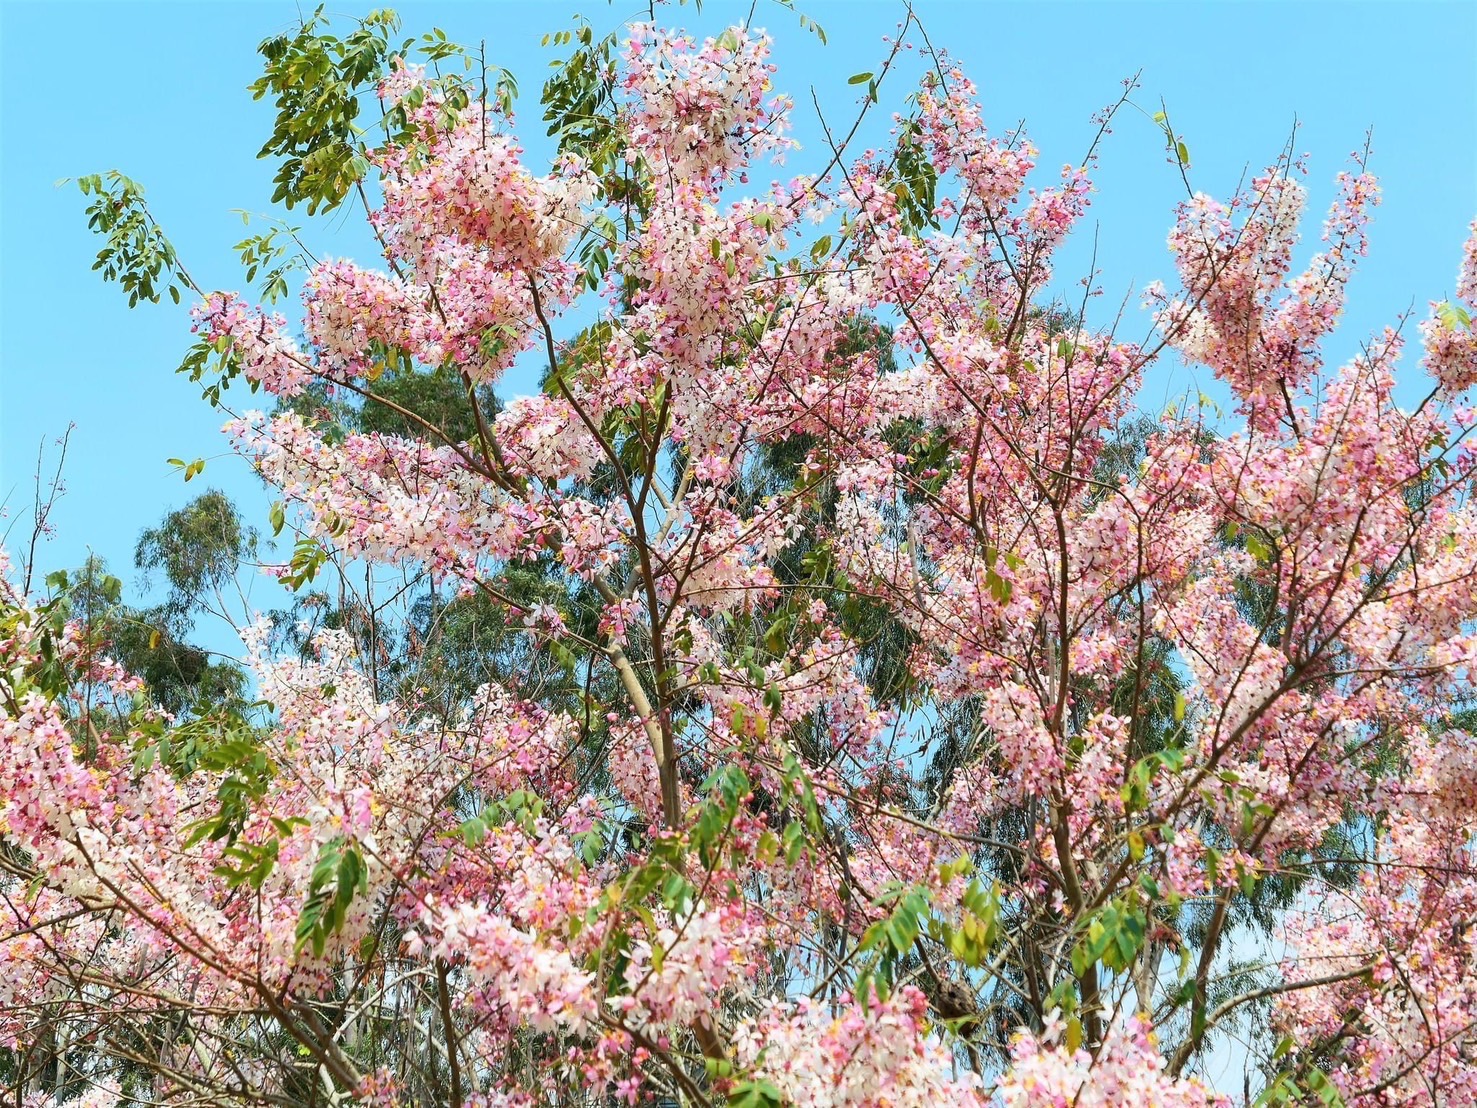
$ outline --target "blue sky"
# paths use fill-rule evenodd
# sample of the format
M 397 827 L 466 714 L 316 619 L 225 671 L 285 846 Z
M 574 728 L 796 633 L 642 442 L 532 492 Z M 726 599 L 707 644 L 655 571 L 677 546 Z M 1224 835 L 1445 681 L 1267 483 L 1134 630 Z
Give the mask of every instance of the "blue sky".
M 231 245 L 244 235 L 236 209 L 266 212 L 273 166 L 254 157 L 270 126 L 270 109 L 244 92 L 257 73 L 257 41 L 295 24 L 297 3 L 90 3 L 0 1 L 0 492 L 14 518 L 29 503 L 36 452 L 75 422 L 55 537 L 40 554 L 44 568 L 75 565 L 93 549 L 127 577 L 138 531 L 210 484 L 228 491 L 264 530 L 269 497 L 217 431 L 224 418 L 172 371 L 190 340 L 184 308 L 143 306 L 133 311 L 89 269 L 97 246 L 86 231 L 75 186 L 56 188 L 56 179 L 116 167 L 145 184 L 153 209 L 201 284 L 230 289 L 242 284 Z M 980 85 L 989 122 L 999 132 L 1024 119 L 1047 174 L 1081 157 L 1095 130 L 1088 117 L 1118 96 L 1121 79 L 1142 69 L 1141 112 L 1125 111 L 1102 151 L 1093 210 L 1105 311 L 1155 278 L 1173 279 L 1164 241 L 1180 186 L 1149 116 L 1163 98 L 1192 151 L 1195 187 L 1225 197 L 1244 174 L 1272 160 L 1299 119 L 1298 149 L 1311 154 L 1311 240 L 1338 172 L 1370 126 L 1385 199 L 1373 225 L 1371 256 L 1355 282 L 1345 323 L 1329 353 L 1340 361 L 1370 332 L 1451 289 L 1466 225 L 1477 209 L 1477 3 L 1023 3 L 918 1 L 932 41 L 951 50 Z M 902 9 L 896 2 L 796 1 L 827 30 L 828 46 L 800 29 L 795 14 L 761 0 L 755 22 L 777 36 L 778 88 L 794 93 L 801 150 L 791 156 L 788 171 L 803 171 L 821 148 L 809 89 L 836 118 L 854 109 L 851 73 L 875 69 Z M 400 4 L 409 34 L 439 26 L 463 42 L 486 38 L 488 57 L 521 76 L 528 140 L 541 136 L 534 101 L 552 55 L 538 40 L 581 10 L 602 28 L 643 9 L 639 3 L 538 2 Z M 318 253 L 370 255 L 352 220 L 338 216 L 302 221 Z M 706 32 L 742 18 L 750 5 L 709 0 L 701 12 L 671 6 L 664 20 Z M 1196 382 L 1167 376 L 1152 381 L 1143 404 L 1155 409 Z M 185 487 L 165 458 L 208 458 L 206 474 Z M 1085 265 L 1091 226 L 1063 260 L 1063 272 Z M 901 81 L 884 90 L 884 106 L 897 105 L 911 86 Z M 261 607 L 278 607 L 281 593 L 264 584 L 257 593 Z M 335 0 L 330 11 L 366 11 Z

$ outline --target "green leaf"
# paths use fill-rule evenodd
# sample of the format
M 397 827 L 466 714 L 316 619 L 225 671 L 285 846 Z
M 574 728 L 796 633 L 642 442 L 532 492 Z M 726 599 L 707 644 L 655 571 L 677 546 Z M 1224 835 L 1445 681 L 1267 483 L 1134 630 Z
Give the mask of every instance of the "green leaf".
M 731 1108 L 781 1108 L 784 1102 L 783 1094 L 774 1084 L 764 1080 L 745 1079 L 734 1083 L 728 1094 L 727 1105 Z
M 1260 564 L 1269 564 L 1273 558 L 1273 547 L 1266 541 L 1254 532 L 1248 531 L 1245 538 L 1245 546 L 1248 553 Z
M 310 880 L 308 894 L 295 929 L 295 952 L 299 953 L 310 945 L 316 957 L 321 957 L 326 947 L 328 938 L 342 928 L 348 909 L 356 895 L 368 891 L 368 873 L 357 847 L 349 844 L 343 836 L 336 836 L 321 846 Z
M 1310 1070 L 1307 1080 L 1308 1089 L 1316 1095 L 1324 1108 L 1343 1108 L 1344 1102 L 1338 1089 L 1327 1075 L 1322 1071 L 1315 1068 Z
M 783 698 L 780 688 L 772 681 L 767 687 L 764 697 L 764 704 L 770 711 L 772 715 L 778 715 L 782 708 Z
M 166 290 L 178 304 L 180 288 L 188 286 L 188 281 L 179 265 L 174 248 L 155 221 L 146 204 L 142 187 L 115 169 L 103 174 L 94 174 L 79 179 L 78 186 L 84 196 L 95 197 L 85 208 L 88 228 L 103 236 L 105 245 L 97 254 L 92 268 L 101 273 L 105 281 L 116 281 L 127 296 L 131 308 L 141 299 L 157 303 Z
M 799 821 L 787 824 L 782 834 L 782 844 L 787 865 L 794 866 L 805 846 L 804 827 Z
M 1261 1092 L 1253 1103 L 1253 1108 L 1277 1108 L 1295 1103 L 1299 1096 L 1299 1090 L 1292 1074 L 1283 1073 L 1271 1084 Z
M 869 71 L 855 74 L 848 78 L 848 84 L 853 85 L 858 85 L 870 82 L 873 78 L 873 73 Z
M 733 1072 L 733 1064 L 725 1059 L 705 1057 L 704 1062 L 705 1072 L 710 1080 L 720 1080 L 730 1078 Z

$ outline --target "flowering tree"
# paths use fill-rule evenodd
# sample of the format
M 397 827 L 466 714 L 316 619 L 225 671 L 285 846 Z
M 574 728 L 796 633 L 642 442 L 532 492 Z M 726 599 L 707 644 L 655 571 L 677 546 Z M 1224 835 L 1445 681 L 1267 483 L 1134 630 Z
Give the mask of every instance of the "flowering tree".
M 542 97 L 559 149 L 551 167 L 530 167 L 513 133 L 510 79 L 475 63 L 438 35 L 398 44 L 383 13 L 339 40 L 317 22 L 266 44 L 259 93 L 277 98 L 278 200 L 316 208 L 361 203 L 383 258 L 310 262 L 300 326 L 235 294 L 196 289 L 127 178 L 87 178 L 103 271 L 142 299 L 194 293 L 197 342 L 183 366 L 218 404 L 248 383 L 279 406 L 233 418 L 228 431 L 282 497 L 271 524 L 299 535 L 281 580 L 300 588 L 328 565 L 404 568 L 444 603 L 486 604 L 518 646 L 491 680 L 448 700 L 381 673 L 351 633 L 323 630 L 304 656 L 274 655 L 265 623 L 245 635 L 259 705 L 172 716 L 69 615 L 69 594 L 0 593 L 0 1036 L 20 1102 L 427 1103 L 505 1105 L 1205 1105 L 1230 1103 L 1192 1075 L 1211 1035 L 1250 1012 L 1275 1029 L 1259 1046 L 1264 1103 L 1435 1104 L 1477 1100 L 1473 739 L 1463 727 L 1477 585 L 1463 391 L 1477 380 L 1477 237 L 1467 243 L 1455 303 L 1438 305 L 1418 336 L 1432 391 L 1411 411 L 1391 399 L 1403 335 L 1388 329 L 1338 369 L 1322 363 L 1377 193 L 1361 159 L 1343 176 L 1316 258 L 1292 272 L 1305 190 L 1289 154 L 1225 204 L 1188 190 L 1168 240 L 1178 284 L 1151 288 L 1152 336 L 1131 343 L 1047 297 L 1053 254 L 1089 205 L 1092 151 L 1050 187 L 1026 187 L 1038 154 L 1020 133 L 990 134 L 963 70 L 935 50 L 887 150 L 854 151 L 838 128 L 809 175 L 749 188 L 750 168 L 786 149 L 791 102 L 772 94 L 768 39 L 741 26 L 702 43 L 649 25 L 557 36 L 572 51 Z M 1189 407 L 1151 421 L 1134 408 L 1141 374 L 1168 351 L 1211 368 L 1235 398 L 1234 424 L 1209 425 Z M 242 245 L 270 300 L 285 293 L 291 252 L 272 234 Z M 540 393 L 500 402 L 490 389 L 528 357 L 544 361 Z M 911 15 L 860 100 L 864 116 L 917 28 Z M 378 132 L 353 127 L 366 89 L 381 107 Z M 331 403 L 390 419 L 346 425 Z M 1174 162 L 1189 157 L 1162 116 Z

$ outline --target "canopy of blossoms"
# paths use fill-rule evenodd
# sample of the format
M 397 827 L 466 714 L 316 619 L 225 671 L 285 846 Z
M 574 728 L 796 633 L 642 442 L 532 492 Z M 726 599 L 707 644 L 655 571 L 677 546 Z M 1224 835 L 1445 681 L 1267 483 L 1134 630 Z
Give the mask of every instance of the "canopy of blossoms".
M 1477 818 L 1477 742 L 1462 726 L 1477 605 L 1477 542 L 1464 392 L 1477 381 L 1477 236 L 1467 242 L 1455 297 L 1418 326 L 1369 335 L 1344 365 L 1323 361 L 1379 193 L 1360 159 L 1343 174 L 1316 253 L 1299 269 L 1303 167 L 1282 158 L 1227 201 L 1187 192 L 1168 237 L 1175 279 L 1148 290 L 1153 333 L 1131 342 L 1048 297 L 1054 253 L 1089 208 L 1093 156 L 1044 187 L 1024 135 L 993 132 L 963 70 L 937 53 L 885 149 L 821 151 L 810 173 L 755 187 L 768 159 L 793 147 L 765 36 L 740 26 L 711 41 L 638 24 L 594 58 L 603 147 L 564 142 L 551 165 L 531 165 L 507 110 L 396 57 L 376 93 L 404 124 L 366 152 L 365 215 L 383 256 L 312 264 L 293 319 L 235 293 L 197 291 L 198 358 L 278 404 L 232 418 L 229 435 L 278 493 L 300 540 L 294 563 L 411 567 L 449 594 L 489 599 L 539 650 L 565 652 L 579 681 L 608 677 L 611 700 L 558 705 L 531 682 L 485 683 L 450 716 L 377 687 L 348 631 L 322 631 L 305 657 L 274 653 L 265 623 L 244 641 L 262 711 L 253 716 L 169 718 L 69 615 L 65 596 L 0 592 L 0 1027 L 23 1103 L 275 1103 L 836 1106 L 1229 1105 L 1195 1074 L 1216 1035 L 1248 1012 L 1269 1027 L 1263 1103 L 1458 1104 L 1477 1102 L 1473 823 Z M 343 430 L 294 399 L 314 388 L 374 403 L 384 373 L 452 372 L 472 399 L 532 358 L 546 363 L 542 391 L 483 409 L 466 440 L 409 410 L 414 436 Z M 1220 422 L 1189 405 L 1149 419 L 1135 405 L 1146 368 L 1172 356 L 1210 368 L 1233 400 Z M 534 567 L 558 588 L 536 602 L 503 587 L 509 566 Z M 1237 929 L 1267 919 L 1255 967 L 1238 964 Z M 1396 368 L 1433 383 L 1413 408 L 1395 403 Z

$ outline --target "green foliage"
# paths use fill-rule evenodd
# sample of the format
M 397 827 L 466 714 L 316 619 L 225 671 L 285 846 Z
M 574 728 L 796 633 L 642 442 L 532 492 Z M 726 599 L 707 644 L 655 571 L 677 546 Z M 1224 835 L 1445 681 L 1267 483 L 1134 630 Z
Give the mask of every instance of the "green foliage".
M 415 40 L 392 44 L 389 36 L 399 29 L 399 17 L 384 9 L 370 13 L 355 31 L 341 39 L 320 31 L 328 22 L 321 6 L 293 35 L 282 34 L 263 41 L 257 50 L 265 62 L 263 76 L 248 87 L 256 100 L 272 95 L 277 112 L 272 133 L 258 155 L 283 159 L 274 181 L 273 203 L 282 202 L 289 208 L 304 202 L 310 215 L 338 207 L 368 169 L 356 121 L 361 112 L 361 98 L 389 73 L 391 57 L 408 55 Z
M 1189 166 L 1191 160 L 1188 147 L 1181 137 L 1175 132 L 1165 111 L 1160 111 L 1153 114 L 1153 120 L 1159 127 L 1165 138 L 1166 148 L 1182 169 Z
M 213 343 L 203 338 L 190 345 L 176 372 L 185 375 L 193 383 L 201 384 L 203 398 L 214 407 L 219 407 L 221 393 L 241 373 L 230 339 L 223 337 Z M 257 382 L 251 381 L 252 391 L 256 390 Z M 210 384 L 204 384 L 208 375 L 211 379 Z
M 1185 764 L 1185 752 L 1183 748 L 1170 746 L 1146 755 L 1134 764 L 1127 775 L 1127 780 L 1120 791 L 1126 813 L 1144 810 L 1148 805 L 1149 788 L 1158 770 L 1162 767 L 1172 772 L 1178 772 Z
M 468 846 L 476 846 L 485 838 L 490 829 L 512 823 L 528 834 L 534 834 L 536 822 L 542 815 L 544 810 L 543 801 L 535 794 L 526 790 L 518 789 L 505 796 L 488 801 L 479 813 L 464 820 L 457 829 L 457 834 Z
M 255 557 L 257 537 L 224 495 L 212 489 L 162 518 L 158 526 L 143 531 L 134 555 L 147 587 L 151 579 L 166 586 L 163 602 L 149 607 L 123 602 L 121 581 L 109 573 L 101 559 L 93 558 L 74 571 L 53 573 L 47 582 L 58 591 L 52 602 L 84 628 L 91 646 L 107 655 L 146 684 L 148 700 L 178 717 L 209 715 L 216 707 L 242 707 L 246 676 L 235 663 L 218 659 L 188 640 L 195 617 L 209 609 L 216 593 L 233 580 L 243 562 Z
M 98 253 L 92 269 L 101 272 L 105 280 L 119 282 L 132 308 L 142 299 L 157 304 L 166 292 L 176 304 L 180 303 L 182 293 L 193 287 L 181 266 L 175 250 L 149 212 L 142 187 L 118 171 L 111 170 L 101 174 L 93 174 L 77 179 L 81 193 L 94 198 L 85 209 L 88 228 L 105 237 L 105 245 Z
M 1301 1076 L 1295 1070 L 1281 1073 L 1260 1093 L 1253 1103 L 1253 1108 L 1281 1108 L 1292 1105 L 1320 1105 L 1324 1108 L 1344 1108 L 1345 1102 L 1337 1087 L 1324 1071 L 1309 1066 Z M 1279 1056 L 1283 1050 L 1279 1045 Z
M 892 190 L 897 200 L 902 226 L 915 234 L 927 229 L 937 229 L 939 225 L 935 214 L 938 174 L 923 144 L 921 128 L 915 120 L 909 120 L 900 125 L 895 155 Z M 869 96 L 876 101 L 876 80 L 869 80 Z
M 157 608 L 119 610 L 107 631 L 109 654 L 129 671 L 144 680 L 151 700 L 165 710 L 178 715 L 207 713 L 211 705 L 242 702 L 246 691 L 246 679 L 242 670 L 232 662 L 213 658 L 209 652 L 171 631 L 169 614 Z
M 541 97 L 548 136 L 558 138 L 558 153 L 579 155 L 594 173 L 605 178 L 614 171 L 623 152 L 615 113 L 613 72 L 618 39 L 615 32 L 597 38 L 590 24 L 581 19 L 573 30 L 560 31 L 544 37 L 544 45 L 575 46 L 567 58 L 553 63 L 554 73 L 546 80 Z M 630 197 L 619 193 L 610 198 L 617 203 Z
M 260 299 L 269 304 L 286 297 L 288 292 L 287 279 L 290 274 L 304 265 L 305 259 L 301 252 L 295 252 L 298 228 L 279 223 L 266 232 L 249 236 L 234 245 L 243 267 L 245 280 L 249 283 L 256 281 L 259 272 L 263 274 L 258 288 Z M 243 223 L 249 223 L 250 215 L 242 211 Z
M 971 878 L 960 900 L 956 924 L 952 913 L 935 906 L 931 889 L 925 885 L 909 886 L 899 882 L 889 883 L 874 900 L 874 905 L 886 913 L 866 928 L 856 948 L 858 954 L 870 956 L 858 971 L 855 992 L 858 997 L 873 991 L 884 997 L 900 979 L 903 969 L 916 964 L 913 955 L 921 942 L 946 950 L 965 966 L 975 968 L 987 963 L 998 941 L 1001 894 L 999 882 L 985 883 Z M 945 884 L 973 869 L 968 857 L 940 866 L 940 881 Z
M 167 464 L 173 468 L 182 472 L 183 480 L 187 483 L 204 470 L 206 464 L 203 459 L 197 458 L 187 463 L 183 459 L 172 458 L 167 460 Z
M 135 566 L 148 578 L 161 573 L 169 593 L 162 609 L 179 619 L 198 609 L 208 595 L 233 581 L 242 563 L 256 556 L 258 537 L 254 530 L 244 524 L 234 504 L 221 492 L 212 488 L 183 507 L 165 514 L 157 526 L 143 530 L 135 550 Z
M 213 871 L 224 879 L 232 889 L 245 885 L 256 891 L 261 888 L 274 868 L 280 851 L 280 839 L 273 837 L 260 842 L 234 841 L 222 850 L 223 861 Z
M 565 59 L 553 63 L 554 71 L 545 82 L 541 98 L 548 135 L 557 139 L 558 153 L 578 156 L 599 177 L 610 204 L 644 211 L 645 204 L 639 176 L 621 168 L 625 150 L 615 103 L 614 66 L 618 40 L 615 32 L 597 38 L 591 26 L 581 19 L 573 30 L 563 30 L 544 37 L 544 45 L 575 47 Z M 596 212 L 577 240 L 574 254 L 584 270 L 584 281 L 590 289 L 598 288 L 613 259 L 621 230 L 606 212 Z
M 518 90 L 513 74 L 472 56 L 437 28 L 420 37 L 394 38 L 400 28 L 400 18 L 390 9 L 374 9 L 342 38 L 325 31 L 330 21 L 321 5 L 295 32 L 265 39 L 257 50 L 265 62 L 263 75 L 248 87 L 256 100 L 272 96 L 276 113 L 272 133 L 258 155 L 282 159 L 274 181 L 272 200 L 290 208 L 305 203 L 309 215 L 336 209 L 369 171 L 367 130 L 359 121 L 366 104 L 375 103 L 378 84 L 391 74 L 394 60 L 416 57 L 438 68 L 432 86 L 443 101 L 441 125 L 449 125 L 476 94 L 501 111 L 510 111 Z M 401 145 L 412 144 L 417 136 L 402 105 L 385 109 L 377 122 L 384 138 Z M 460 72 L 439 73 L 442 63 L 459 62 Z M 423 100 L 424 91 L 411 93 L 412 108 Z
M 1434 305 L 1434 313 L 1444 327 L 1453 330 L 1463 329 L 1471 330 L 1473 321 L 1470 312 L 1460 304 L 1454 304 L 1449 301 L 1443 301 Z
M 920 888 L 905 888 L 900 886 L 892 890 L 885 890 L 880 903 L 892 905 L 891 914 L 871 925 L 863 935 L 860 945 L 862 951 L 876 950 L 881 953 L 883 967 L 893 967 L 898 960 L 911 952 L 923 929 L 923 922 L 930 908 L 927 890 Z
M 367 892 L 368 870 L 357 847 L 341 836 L 336 836 L 321 846 L 310 880 L 308 896 L 300 914 L 295 931 L 295 951 L 300 952 L 311 945 L 314 957 L 321 957 L 329 937 L 341 929 L 348 909 L 355 895 Z
M 0 690 L 12 706 L 17 705 L 27 692 L 34 690 L 51 701 L 66 696 L 72 686 L 75 675 L 59 650 L 74 609 L 73 584 L 66 570 L 47 575 L 46 584 L 51 593 L 48 599 L 28 610 L 6 604 L 0 606 L 0 636 L 10 638 L 24 625 L 35 637 L 40 660 L 21 670 L 0 671 Z M 108 577 L 102 583 L 104 598 L 116 598 L 122 586 L 116 578 Z
M 329 551 L 318 540 L 308 537 L 302 537 L 297 540 L 286 572 L 281 578 L 284 586 L 295 592 L 315 580 L 320 570 L 329 560 Z
M 780 1108 L 784 1103 L 784 1096 L 780 1089 L 770 1082 L 762 1079 L 744 1079 L 733 1083 L 727 1097 L 728 1108 Z
M 479 432 L 473 398 L 485 421 L 491 421 L 501 409 L 501 404 L 490 387 L 482 385 L 470 398 L 467 386 L 458 373 L 443 367 L 427 372 L 404 371 L 386 374 L 376 382 L 373 392 L 391 403 L 367 399 L 355 410 L 349 424 L 362 433 L 422 438 L 429 437 L 425 427 L 407 419 L 397 408 L 411 411 L 439 430 L 451 443 L 476 443 Z
M 1120 972 L 1132 965 L 1145 941 L 1147 932 L 1147 919 L 1141 907 L 1127 899 L 1121 898 L 1111 902 L 1087 919 L 1083 933 L 1072 953 L 1072 965 L 1079 978 L 1094 964 L 1100 963 L 1112 971 Z
M 999 882 L 994 882 L 987 888 L 977 880 L 971 880 L 961 900 L 960 923 L 956 929 L 940 922 L 941 938 L 952 954 L 972 969 L 984 964 L 995 947 L 999 933 L 998 923 L 1001 906 L 1001 892 Z

